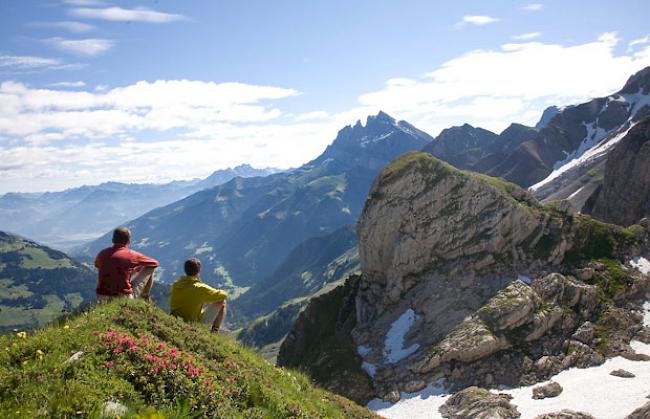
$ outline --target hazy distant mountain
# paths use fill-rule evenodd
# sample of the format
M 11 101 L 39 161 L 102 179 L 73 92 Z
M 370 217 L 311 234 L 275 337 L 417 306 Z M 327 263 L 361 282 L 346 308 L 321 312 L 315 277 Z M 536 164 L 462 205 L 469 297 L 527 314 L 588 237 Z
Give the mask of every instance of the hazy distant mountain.
M 99 185 L 78 187 L 58 192 L 34 193 L 8 193 L 0 197 L 0 229 L 24 235 L 40 242 L 62 248 L 69 248 L 98 237 L 107 230 L 156 208 L 185 197 L 199 190 L 212 187 L 224 183 L 237 176 L 243 177 L 264 176 L 280 171 L 276 169 L 256 169 L 248 165 L 216 171 L 204 180 L 176 181 L 164 184 L 128 184 L 116 182 L 107 182 Z
M 160 260 L 164 271 L 163 280 L 172 281 L 181 273 L 183 260 L 192 256 L 199 256 L 203 263 L 203 280 L 230 289 L 234 296 L 270 276 L 300 244 L 315 237 L 325 236 L 346 225 L 354 225 L 361 211 L 368 191 L 375 176 L 390 160 L 407 151 L 421 149 L 432 138 L 404 121 L 396 121 L 381 111 L 378 115 L 369 117 L 365 126 L 360 123 L 342 129 L 335 140 L 320 157 L 291 172 L 252 178 L 237 178 L 214 188 L 198 192 L 186 198 L 150 212 L 128 224 L 134 235 L 134 248 Z M 85 255 L 92 256 L 111 240 L 108 234 L 82 249 Z

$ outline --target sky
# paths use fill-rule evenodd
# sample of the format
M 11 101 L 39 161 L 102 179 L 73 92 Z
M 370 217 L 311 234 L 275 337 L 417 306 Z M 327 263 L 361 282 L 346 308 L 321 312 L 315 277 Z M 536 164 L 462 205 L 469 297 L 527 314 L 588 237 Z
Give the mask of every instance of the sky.
M 382 110 L 435 136 L 444 128 L 465 123 L 499 132 L 514 122 L 534 126 L 547 106 L 575 104 L 619 91 L 629 76 L 650 64 L 650 3 L 645 0 L 595 1 L 475 1 L 366 0 L 290 1 L 153 0 L 125 1 L 94 0 L 0 0 L 0 193 L 50 191 L 111 180 L 126 182 L 158 182 L 205 177 L 215 170 L 246 163 L 259 167 L 294 168 L 318 156 L 341 128 Z

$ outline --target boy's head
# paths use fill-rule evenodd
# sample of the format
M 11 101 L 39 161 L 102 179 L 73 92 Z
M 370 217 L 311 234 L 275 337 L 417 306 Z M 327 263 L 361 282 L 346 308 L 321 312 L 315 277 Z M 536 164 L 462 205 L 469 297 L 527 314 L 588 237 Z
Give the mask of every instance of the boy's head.
M 112 242 L 115 244 L 121 244 L 126 245 L 130 243 L 131 239 L 131 234 L 130 230 L 126 227 L 117 227 L 113 232 Z
M 184 269 L 186 275 L 191 276 L 196 276 L 200 273 L 201 265 L 200 261 L 196 258 L 193 258 L 186 261 L 185 260 Z

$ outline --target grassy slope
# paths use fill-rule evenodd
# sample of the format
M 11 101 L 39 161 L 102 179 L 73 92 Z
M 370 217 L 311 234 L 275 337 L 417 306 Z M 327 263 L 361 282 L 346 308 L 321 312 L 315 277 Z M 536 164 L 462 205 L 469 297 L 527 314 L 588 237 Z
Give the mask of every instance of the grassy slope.
M 0 332 L 20 328 L 28 328 L 42 326 L 65 313 L 75 310 L 83 303 L 93 299 L 96 281 L 95 274 L 89 269 L 73 261 L 64 254 L 19 237 L 0 232 Z
M 198 417 L 330 417 L 334 418 L 373 417 L 371 412 L 343 398 L 313 387 L 306 376 L 287 370 L 277 369 L 227 336 L 213 334 L 201 325 L 190 325 L 166 314 L 156 307 L 140 301 L 122 300 L 93 307 L 90 311 L 59 322 L 26 338 L 13 335 L 0 337 L 0 417 L 97 417 L 104 403 L 109 400 L 118 400 L 129 408 L 127 416 L 134 417 L 145 412 L 159 412 L 165 417 L 191 417 L 190 411 Z M 153 373 L 144 358 L 135 356 L 141 352 L 114 354 L 111 346 L 102 346 L 102 334 L 110 331 L 123 333 L 135 339 L 151 338 L 154 345 L 172 346 L 194 357 L 193 364 L 202 372 L 199 378 L 187 378 L 180 367 Z M 67 359 L 78 350 L 84 352 L 79 361 L 66 364 Z M 207 378 L 213 382 L 208 392 L 202 381 Z

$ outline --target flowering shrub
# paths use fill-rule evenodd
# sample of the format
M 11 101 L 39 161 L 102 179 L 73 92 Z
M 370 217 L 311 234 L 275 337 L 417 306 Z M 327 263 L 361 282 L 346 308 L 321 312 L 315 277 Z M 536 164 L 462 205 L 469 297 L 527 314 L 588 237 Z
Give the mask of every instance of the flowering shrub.
M 100 349 L 106 356 L 105 367 L 115 373 L 128 379 L 144 396 L 147 402 L 158 404 L 171 404 L 177 400 L 185 400 L 192 410 L 216 412 L 220 400 L 232 393 L 231 385 L 236 381 L 228 376 L 221 384 L 214 373 L 196 360 L 192 355 L 149 337 L 134 337 L 127 334 L 110 331 L 93 333 L 99 339 Z M 232 367 L 232 361 L 227 360 L 224 364 L 225 368 Z

